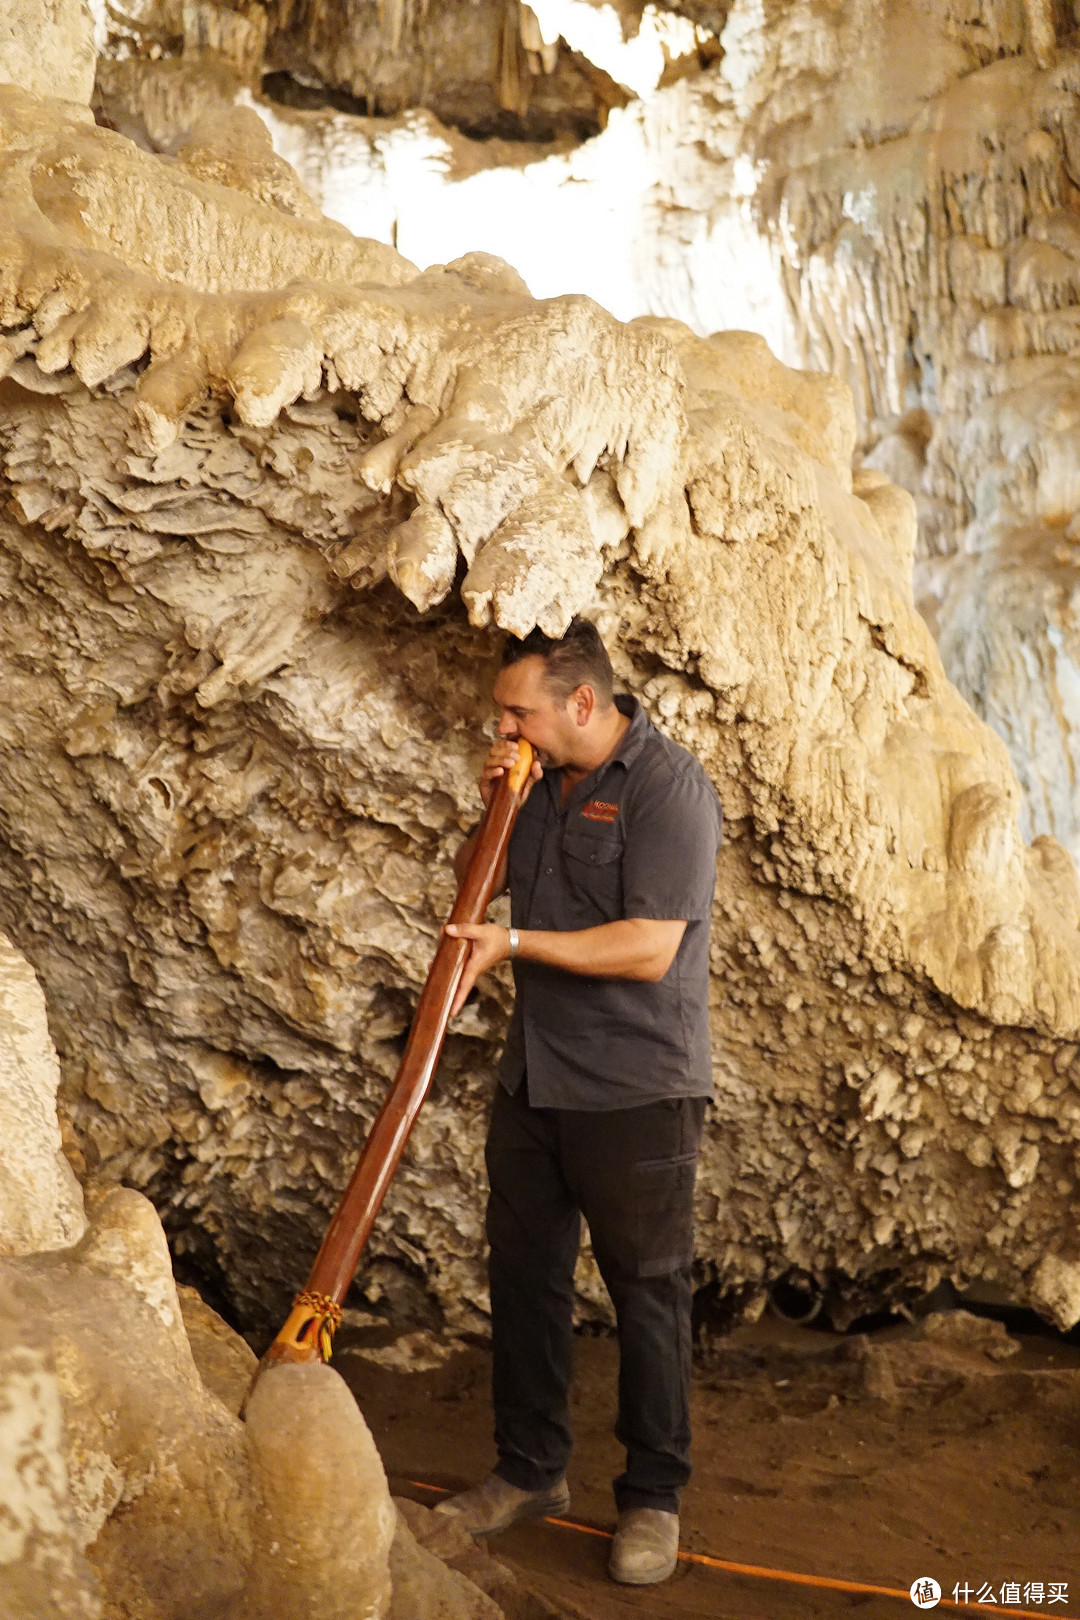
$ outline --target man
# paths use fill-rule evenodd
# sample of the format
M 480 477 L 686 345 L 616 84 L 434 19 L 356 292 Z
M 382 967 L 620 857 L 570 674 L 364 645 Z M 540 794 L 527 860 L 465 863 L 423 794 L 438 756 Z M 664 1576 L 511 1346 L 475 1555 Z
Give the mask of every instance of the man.
M 516 998 L 491 1119 L 487 1147 L 496 1470 L 486 1481 L 440 1505 L 476 1535 L 491 1534 L 519 1520 L 566 1510 L 574 1268 L 585 1215 L 596 1260 L 616 1310 L 620 1350 L 618 1436 L 626 1448 L 626 1470 L 614 1483 L 619 1522 L 608 1569 L 615 1580 L 642 1585 L 665 1579 L 677 1566 L 679 1495 L 688 1478 L 692 1209 L 696 1162 L 712 1075 L 707 1010 L 709 924 L 722 823 L 718 798 L 697 759 L 656 731 L 632 697 L 614 697 L 611 661 L 593 624 L 577 618 L 560 641 L 536 631 L 508 648 L 493 692 L 502 717 L 479 783 L 485 804 L 525 738 L 537 754 L 507 856 L 512 926 L 462 925 L 447 930 L 473 942 L 454 1011 L 460 1008 L 478 976 L 508 956 L 513 959 Z M 469 861 L 474 833 L 458 854 L 459 876 Z

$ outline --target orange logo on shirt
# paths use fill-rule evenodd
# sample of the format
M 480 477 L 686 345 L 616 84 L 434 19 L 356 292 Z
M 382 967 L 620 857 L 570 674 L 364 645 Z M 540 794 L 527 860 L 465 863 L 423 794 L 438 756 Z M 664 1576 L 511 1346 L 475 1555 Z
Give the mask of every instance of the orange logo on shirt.
M 618 805 L 604 801 L 593 799 L 583 808 L 581 813 L 584 818 L 613 825 L 618 815 Z

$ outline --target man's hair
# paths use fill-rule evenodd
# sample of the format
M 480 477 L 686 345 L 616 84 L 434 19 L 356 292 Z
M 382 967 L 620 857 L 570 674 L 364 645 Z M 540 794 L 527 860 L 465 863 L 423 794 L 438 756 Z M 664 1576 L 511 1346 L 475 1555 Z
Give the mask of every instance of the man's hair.
M 503 652 L 503 668 L 537 655 L 545 661 L 544 684 L 552 694 L 565 700 L 582 684 L 592 687 L 602 710 L 610 707 L 614 692 L 614 674 L 609 656 L 595 625 L 585 618 L 575 616 L 562 638 L 552 638 L 535 628 L 523 639 L 509 638 Z

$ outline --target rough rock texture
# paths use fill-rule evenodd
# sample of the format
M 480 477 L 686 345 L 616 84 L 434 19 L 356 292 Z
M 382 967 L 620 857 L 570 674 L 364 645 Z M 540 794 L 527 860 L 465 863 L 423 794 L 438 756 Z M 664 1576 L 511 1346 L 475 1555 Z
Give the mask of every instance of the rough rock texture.
M 78 1548 L 63 1439 L 63 1415 L 60 1391 L 46 1347 L 31 1342 L 21 1317 L 20 1303 L 4 1281 L 0 1281 L 0 1607 L 8 1620 L 100 1620 L 97 1580 Z
M 418 1540 L 406 1518 L 402 1515 L 399 1519 L 391 1555 L 391 1570 L 394 1588 L 389 1620 L 473 1620 L 497 1620 L 505 1612 L 485 1595 L 479 1597 L 475 1586 L 456 1571 L 449 1569 Z M 399 1503 L 399 1514 L 403 1514 L 405 1503 Z
M 504 1616 L 506 1620 L 570 1620 L 569 1616 L 539 1595 L 526 1589 L 513 1571 L 488 1552 L 487 1547 L 450 1519 L 407 1499 L 395 1498 L 398 1514 L 398 1529 L 390 1559 L 395 1588 L 388 1620 L 455 1620 L 476 1614 L 478 1620 Z M 476 1605 L 476 1587 L 488 1596 L 488 1607 Z M 574 1620 L 583 1612 L 574 1608 Z
M 93 19 L 86 0 L 6 0 L 0 19 L 0 83 L 16 84 L 32 92 L 84 104 L 90 101 L 94 83 L 96 60 Z
M 546 41 L 533 11 L 518 0 L 481 0 L 463 7 L 454 0 L 433 0 L 422 6 L 361 0 L 345 9 L 316 0 L 274 0 L 266 6 L 219 0 L 136 2 L 120 7 L 101 7 L 99 42 L 105 55 L 98 90 L 104 104 L 130 107 L 147 97 L 146 108 L 180 107 L 200 77 L 219 89 L 263 86 L 272 99 L 293 106 L 334 104 L 353 114 L 387 117 L 420 104 L 476 141 L 494 136 L 545 142 L 585 138 L 603 127 L 611 108 L 625 104 L 629 94 L 593 63 L 567 47 L 557 33 Z
M 85 1241 L 77 1251 L 4 1263 L 3 1281 L 9 1297 L 6 1312 L 49 1358 L 59 1391 L 74 1543 L 97 1574 L 103 1614 L 154 1616 L 228 1610 L 243 1591 L 252 1554 L 252 1518 L 256 1509 L 245 1432 L 201 1386 L 182 1327 L 164 1236 L 153 1210 L 137 1192 L 117 1188 L 100 1203 Z
M 1005 740 L 1023 790 L 1024 835 L 1050 832 L 1079 854 L 1080 651 L 1076 644 L 1075 358 L 1080 275 L 1076 103 L 1080 73 L 1075 8 L 1042 0 L 1001 0 L 965 9 L 951 0 L 854 0 L 809 10 L 796 3 L 675 6 L 696 28 L 664 9 L 538 3 L 536 7 L 354 7 L 345 22 L 328 6 L 279 0 L 253 50 L 306 80 L 258 76 L 236 43 L 238 13 L 202 3 L 196 40 L 169 4 L 143 5 L 141 30 L 112 17 L 98 83 L 98 102 L 126 133 L 159 150 L 175 151 L 202 112 L 243 99 L 253 103 L 320 207 L 355 230 L 385 239 L 422 264 L 480 247 L 513 261 L 537 295 L 584 290 L 620 315 L 673 314 L 700 331 L 741 324 L 763 333 L 782 357 L 831 370 L 851 382 L 866 461 L 917 496 L 921 532 L 917 597 L 938 635 L 947 673 Z M 563 68 L 573 44 L 576 65 L 634 98 L 580 146 L 568 145 L 570 130 L 588 133 Z M 513 84 L 555 99 L 546 124 L 507 110 L 521 100 L 498 64 L 512 65 L 516 51 L 528 68 Z M 478 143 L 456 132 L 481 127 L 519 138 Z M 559 130 L 569 137 L 543 145 L 520 137 Z
M 464 7 L 452 0 L 432 0 L 424 6 L 361 0 L 343 18 L 339 9 L 320 0 L 271 0 L 265 66 L 280 75 L 278 93 L 309 84 L 347 93 L 359 113 L 394 115 L 418 103 L 428 106 L 440 119 L 480 138 L 496 135 L 549 141 L 566 132 L 580 139 L 603 126 L 610 108 L 628 98 L 601 70 L 568 49 L 558 36 L 545 42 L 533 10 L 518 0 L 482 0 Z
M 1074 1185 L 1080 1130 L 1080 891 L 1072 861 L 1050 837 L 1025 846 L 1015 824 L 1021 795 L 1001 744 L 951 688 L 910 593 L 915 507 L 879 470 L 850 475 L 856 423 L 849 391 L 832 376 L 789 372 L 747 333 L 699 339 L 674 321 L 620 324 L 580 297 L 534 303 L 508 267 L 481 257 L 426 271 L 255 193 L 220 127 L 197 140 L 198 168 L 153 158 L 71 112 L 12 90 L 0 93 L 2 142 L 23 155 L 2 179 L 0 452 L 8 501 L 0 526 L 5 625 L 0 680 L 10 699 L 0 777 L 0 915 L 41 972 L 64 1065 L 64 1099 L 94 1181 L 128 1180 L 153 1196 L 176 1240 L 252 1314 L 278 1309 L 305 1269 L 388 1080 L 451 888 L 449 855 L 471 820 L 498 627 L 559 629 L 579 607 L 597 613 L 624 679 L 660 723 L 699 754 L 721 791 L 731 834 L 721 864 L 713 950 L 717 1103 L 701 1181 L 699 1254 L 725 1290 L 756 1298 L 768 1278 L 798 1266 L 865 1298 L 951 1276 L 991 1276 L 1066 1324 L 1080 1318 Z M 452 1034 L 442 1076 L 377 1232 L 365 1283 L 372 1294 L 411 1270 L 459 1323 L 481 1311 L 479 1143 L 506 987 L 488 986 Z
M 186 1285 L 178 1285 L 177 1293 L 189 1346 L 202 1382 L 234 1415 L 239 1414 L 258 1365 L 258 1359 L 248 1344 L 223 1321 L 221 1317 L 206 1304 L 195 1289 Z
M 0 934 L 0 1257 L 68 1247 L 80 1239 L 86 1227 L 81 1191 L 63 1151 L 56 1115 L 56 1095 L 60 1080 L 59 1067 L 49 1034 L 42 991 L 25 959 Z
M 1025 791 L 1025 832 L 1053 832 L 1076 855 L 1080 850 L 1080 813 L 1076 791 L 1078 696 L 1075 406 L 1080 250 L 1077 90 L 1080 85 L 1080 42 L 1070 8 L 1012 3 L 964 10 L 946 1 L 890 0 L 883 8 L 856 1 L 800 19 L 783 6 L 764 30 L 752 5 L 737 1 L 725 32 L 725 76 L 736 86 L 742 150 L 757 165 L 756 206 L 778 249 L 807 361 L 836 371 L 852 383 L 871 463 L 915 493 L 921 519 L 919 590 L 951 676 L 1004 738 Z
M 578 142 L 569 132 L 582 122 L 571 97 L 558 114 L 499 115 L 501 135 L 479 140 L 462 133 L 486 115 L 476 106 L 470 118 L 452 104 L 507 36 L 490 34 L 494 11 L 472 5 L 456 7 L 452 46 L 435 63 L 410 49 L 399 60 L 414 80 L 402 111 L 375 117 L 379 97 L 343 97 L 340 74 L 370 75 L 378 54 L 353 54 L 352 29 L 370 32 L 374 19 L 366 8 L 354 8 L 347 21 L 317 9 L 293 7 L 269 51 L 300 61 L 311 49 L 312 27 L 338 41 L 333 61 L 324 50 L 307 92 L 281 74 L 267 74 L 259 86 L 224 49 L 186 50 L 175 33 L 106 32 L 94 104 L 114 126 L 151 151 L 175 153 L 201 118 L 240 103 L 255 110 L 319 207 L 360 234 L 392 243 L 418 263 L 443 262 L 482 248 L 516 265 L 536 296 L 583 291 L 625 319 L 646 312 L 678 317 L 702 332 L 733 324 L 763 331 L 775 348 L 790 342 L 790 323 L 770 246 L 757 230 L 733 172 L 740 134 L 730 86 L 710 63 L 720 50 L 716 35 L 657 8 L 615 10 L 581 1 L 544 10 L 537 25 L 523 6 L 511 28 L 543 26 L 555 63 L 566 59 L 565 29 L 613 108 L 601 132 Z M 559 72 L 539 79 L 557 99 L 568 92 Z M 489 31 L 480 53 L 466 44 L 478 27 Z M 156 21 L 168 16 L 167 7 L 147 6 Z M 545 117 L 557 138 L 539 139 Z M 383 12 L 383 34 L 392 24 L 392 12 Z M 422 15 L 405 9 L 408 24 Z
M 391 1547 L 398 1523 L 379 1458 L 354 1400 L 337 1373 L 324 1366 L 276 1369 L 259 1381 L 243 1425 L 235 1415 L 255 1362 L 244 1343 L 188 1289 L 181 1310 L 162 1227 L 147 1199 L 131 1189 L 115 1188 L 91 1195 L 89 1229 L 73 1248 L 0 1258 L 0 1611 L 7 1620 L 290 1620 L 313 1611 L 343 1620 L 383 1620 L 418 1589 L 434 1599 L 444 1588 L 452 1591 L 459 1620 L 512 1620 L 522 1610 L 497 1606 L 475 1585 L 402 1534 L 393 1556 L 396 1608 L 390 1609 Z M 55 1115 L 46 1129 L 39 1110 L 26 1109 L 8 1125 L 23 1162 L 39 1158 L 56 1131 Z M 54 1182 L 38 1192 L 48 1238 L 69 1212 L 70 1191 Z M 8 956 L 31 978 L 27 965 L 8 949 L 4 981 L 15 977 Z M 56 1055 L 37 1060 L 46 1088 Z

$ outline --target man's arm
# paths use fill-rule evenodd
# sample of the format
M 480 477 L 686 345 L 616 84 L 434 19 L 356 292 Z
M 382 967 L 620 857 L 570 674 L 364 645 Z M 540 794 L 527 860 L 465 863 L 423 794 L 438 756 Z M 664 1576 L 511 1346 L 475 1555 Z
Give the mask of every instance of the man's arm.
M 687 925 L 684 919 L 625 918 L 579 931 L 518 930 L 519 957 L 583 976 L 658 982 L 671 968 Z M 458 1013 L 479 976 L 509 955 L 509 930 L 494 924 L 463 924 L 447 926 L 449 936 L 471 940 L 472 945 L 451 1014 Z

